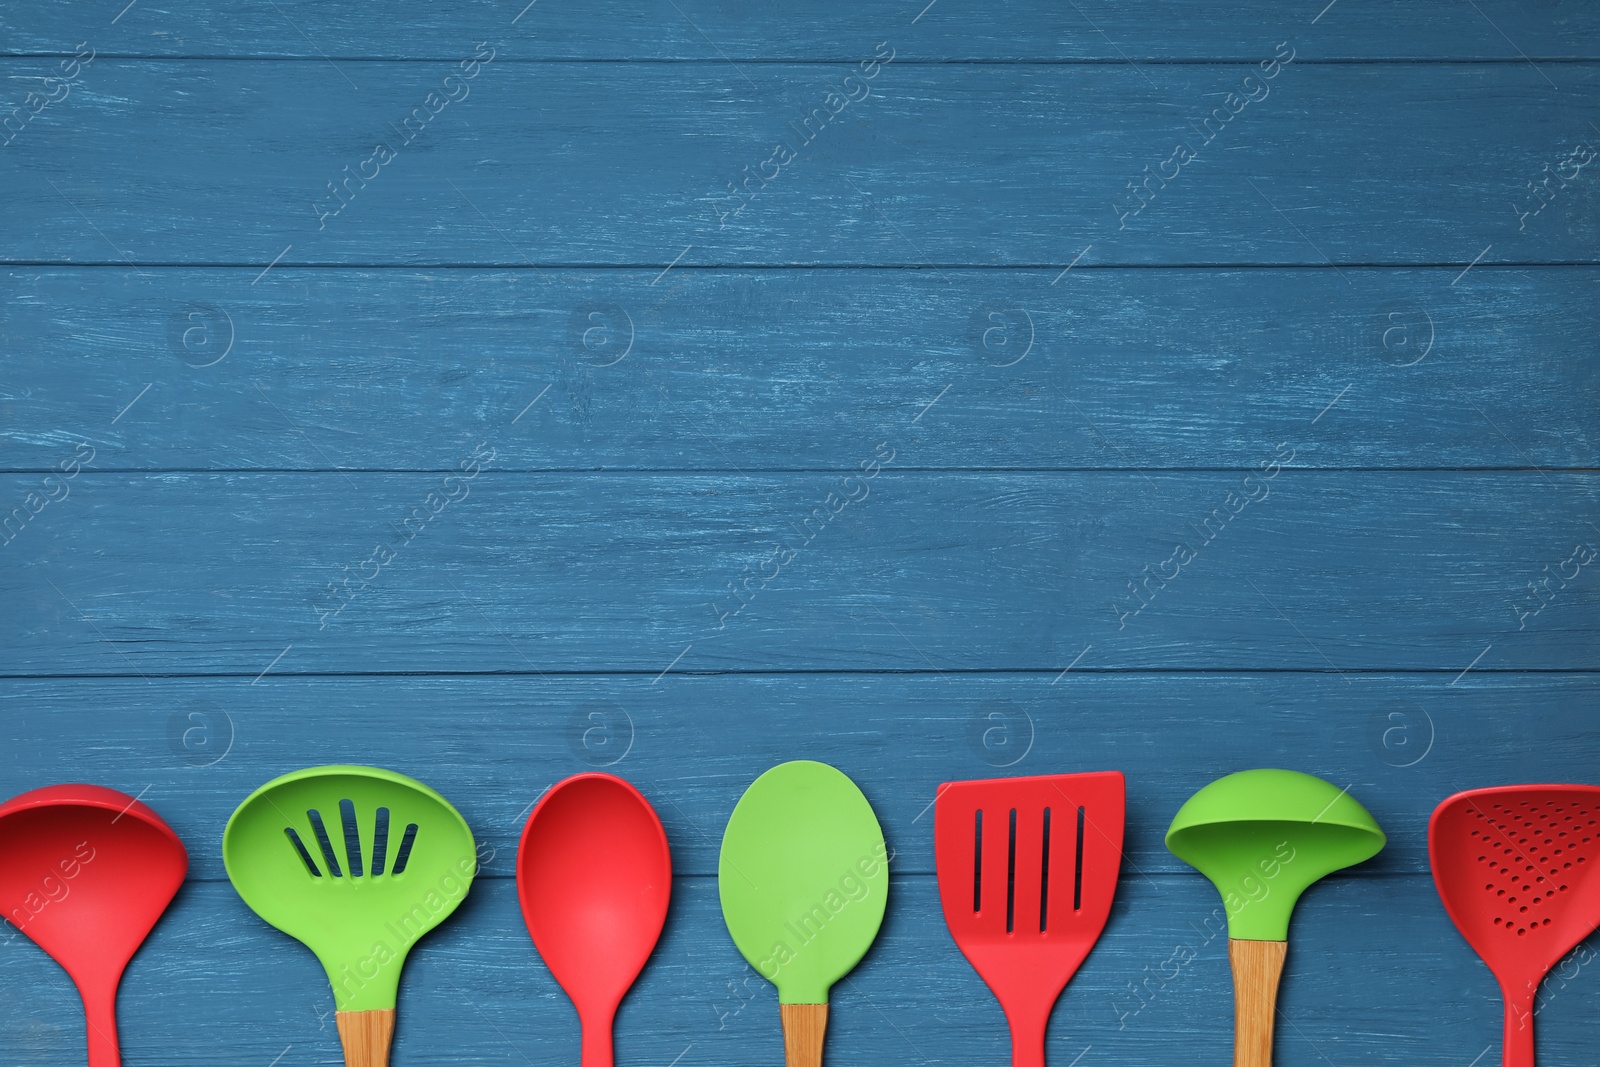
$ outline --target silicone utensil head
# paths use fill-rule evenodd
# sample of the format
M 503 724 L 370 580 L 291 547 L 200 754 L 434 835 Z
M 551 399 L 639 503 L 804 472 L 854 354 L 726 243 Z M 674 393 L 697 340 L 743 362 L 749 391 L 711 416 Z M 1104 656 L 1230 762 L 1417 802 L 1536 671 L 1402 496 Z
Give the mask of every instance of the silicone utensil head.
M 946 783 L 940 786 L 935 800 L 935 848 L 939 890 L 944 916 L 955 942 L 1012 1017 L 1047 1012 L 1097 941 L 1109 917 L 1119 872 L 1125 819 L 1125 784 L 1119 771 Z
M 769 769 L 747 788 L 730 818 L 721 845 L 718 879 L 723 916 L 736 945 L 752 967 L 777 986 L 781 1004 L 825 1004 L 832 985 L 856 965 L 875 939 L 883 918 L 888 891 L 888 855 L 881 827 L 865 797 L 850 779 L 832 766 L 812 761 L 792 761 Z
M 544 961 L 583 1017 L 607 1022 L 655 947 L 666 917 L 671 891 L 671 861 L 667 839 L 657 814 L 637 789 L 622 779 L 604 773 L 584 773 L 559 782 L 540 799 L 525 825 L 517 857 L 517 892 L 526 924 Z
M 1223 897 L 1232 939 L 1285 941 L 1293 907 L 1304 890 L 1331 872 L 1365 861 L 1380 851 L 1387 839 L 1370 814 L 1344 791 L 1319 778 L 1291 770 L 1259 769 L 1230 774 L 1201 789 L 1180 808 L 1165 837 L 1170 851 L 1208 876 Z
M 0 906 L 6 919 L 63 966 L 86 998 L 113 992 L 124 968 L 175 895 L 187 871 L 187 852 L 174 831 L 151 809 L 124 793 L 98 786 L 75 784 L 34 789 L 0 805 Z
M 1429 824 L 1429 858 L 1436 886 L 1450 918 L 1509 994 L 1529 996 L 1551 966 L 1600 925 L 1600 787 L 1585 785 L 1520 785 L 1467 791 L 1450 796 L 1435 809 Z
M 400 971 L 411 945 L 454 911 L 466 895 L 477 869 L 473 837 L 463 818 L 443 797 L 419 782 L 395 772 L 363 766 L 325 766 L 306 769 L 279 777 L 254 791 L 230 817 L 223 839 L 223 858 L 231 881 L 247 905 L 265 921 L 310 947 L 327 971 L 340 1012 L 394 1008 Z

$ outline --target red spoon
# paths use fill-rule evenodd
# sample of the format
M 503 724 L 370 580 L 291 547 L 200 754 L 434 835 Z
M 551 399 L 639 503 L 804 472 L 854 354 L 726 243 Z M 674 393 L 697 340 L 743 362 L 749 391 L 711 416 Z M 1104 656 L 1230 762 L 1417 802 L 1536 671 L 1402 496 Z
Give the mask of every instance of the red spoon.
M 88 1067 L 121 1067 L 115 1020 L 116 991 L 126 965 L 175 895 L 187 872 L 187 853 L 179 838 L 161 818 L 134 797 L 100 786 L 72 784 L 35 789 L 0 805 L 0 906 L 6 919 L 53 957 L 72 977 L 86 1008 Z
M 549 790 L 534 808 L 523 831 L 517 859 L 518 894 L 525 921 L 540 954 L 577 1009 L 582 1027 L 582 1067 L 613 1067 L 612 1027 L 616 1009 L 652 951 L 663 927 L 671 891 L 671 862 L 667 839 L 654 809 L 631 784 L 605 773 L 583 773 L 564 780 Z
M 1534 1067 L 1533 1005 L 1538 986 L 1549 969 L 1600 924 L 1600 787 L 1589 785 L 1519 785 L 1460 792 L 1440 803 L 1429 823 L 1429 856 L 1436 885 L 1450 918 L 1499 981 L 1505 1003 L 1503 1067 Z

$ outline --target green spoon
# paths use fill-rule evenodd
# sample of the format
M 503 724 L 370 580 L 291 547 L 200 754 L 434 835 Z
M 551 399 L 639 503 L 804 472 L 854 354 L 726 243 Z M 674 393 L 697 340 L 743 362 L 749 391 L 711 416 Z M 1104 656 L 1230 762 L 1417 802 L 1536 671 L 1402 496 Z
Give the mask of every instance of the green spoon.
M 1228 775 L 1201 789 L 1180 808 L 1167 833 L 1166 844 L 1173 853 L 1205 874 L 1223 896 L 1235 990 L 1235 1067 L 1270 1067 L 1275 1001 L 1287 947 L 1287 930 L 1294 905 L 1305 889 L 1331 872 L 1362 862 L 1379 852 L 1387 839 L 1370 814 L 1344 791 L 1321 779 L 1295 771 L 1260 768 Z
M 223 858 L 230 880 L 247 905 L 271 925 L 303 942 L 318 956 L 332 984 L 347 1067 L 386 1067 L 393 1030 L 398 980 L 407 952 L 420 937 L 450 915 L 465 897 L 477 869 L 474 839 L 465 821 L 443 797 L 419 782 L 392 771 L 360 766 L 324 766 L 297 771 L 271 781 L 251 794 L 230 817 L 223 839 Z
M 889 857 L 880 825 L 860 789 L 838 769 L 813 761 L 792 761 L 770 769 L 749 786 L 730 817 L 721 846 L 718 879 L 723 916 L 737 947 L 752 967 L 778 987 L 787 1067 L 821 1067 L 829 988 L 855 966 L 877 936 L 887 901 Z

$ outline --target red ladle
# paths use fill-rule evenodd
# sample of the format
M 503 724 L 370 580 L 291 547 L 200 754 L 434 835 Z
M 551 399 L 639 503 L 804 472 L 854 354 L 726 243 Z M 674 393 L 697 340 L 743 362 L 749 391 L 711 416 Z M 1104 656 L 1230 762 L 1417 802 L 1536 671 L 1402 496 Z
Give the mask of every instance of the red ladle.
M 187 870 L 188 854 L 174 831 L 148 807 L 122 792 L 94 785 L 66 784 L 32 790 L 0 805 L 0 906 L 6 919 L 59 963 L 72 978 L 86 1007 L 88 1067 L 121 1067 L 115 1020 L 115 996 L 124 968 L 179 889 Z
M 549 790 L 534 808 L 522 833 L 517 860 L 518 894 L 526 925 L 541 956 L 577 1009 L 582 1027 L 582 1067 L 613 1067 L 613 1020 L 619 1003 L 640 972 L 660 936 L 669 903 L 672 871 L 669 847 L 661 822 L 647 800 L 629 782 L 605 773 L 584 773 L 565 779 Z

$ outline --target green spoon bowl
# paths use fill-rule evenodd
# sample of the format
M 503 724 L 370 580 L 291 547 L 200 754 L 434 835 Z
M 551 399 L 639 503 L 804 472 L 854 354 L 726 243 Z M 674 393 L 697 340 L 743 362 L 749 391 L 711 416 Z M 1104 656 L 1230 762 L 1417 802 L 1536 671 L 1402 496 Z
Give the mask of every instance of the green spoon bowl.
M 451 914 L 465 898 L 477 869 L 475 843 L 466 821 L 442 796 L 416 780 L 388 770 L 358 766 L 323 766 L 290 773 L 261 786 L 243 802 L 228 821 L 223 840 L 223 858 L 230 880 L 247 905 L 269 924 L 299 940 L 316 954 L 331 981 L 338 1012 L 394 1009 L 399 978 L 406 955 L 419 938 Z
M 1305 889 L 1332 872 L 1365 861 L 1381 850 L 1387 839 L 1371 815 L 1346 792 L 1321 779 L 1292 770 L 1256 769 L 1228 775 L 1199 790 L 1180 808 L 1166 835 L 1166 844 L 1173 853 L 1208 876 L 1223 897 L 1231 939 L 1285 941 L 1293 907 Z

